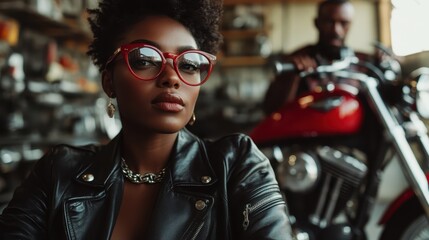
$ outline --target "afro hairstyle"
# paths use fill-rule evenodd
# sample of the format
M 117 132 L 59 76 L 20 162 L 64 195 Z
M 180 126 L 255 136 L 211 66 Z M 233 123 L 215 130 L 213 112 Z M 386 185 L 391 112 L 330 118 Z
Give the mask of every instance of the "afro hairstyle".
M 167 16 L 183 24 L 191 33 L 196 40 L 199 49 L 214 54 L 216 54 L 222 41 L 222 36 L 219 31 L 219 27 L 222 16 L 222 0 L 101 0 L 97 9 L 88 9 L 89 16 L 88 19 L 93 35 L 93 39 L 89 46 L 88 54 L 100 71 L 105 69 L 107 61 L 117 46 L 116 45 L 121 36 L 126 32 L 129 27 L 148 16 L 155 15 L 162 15 Z

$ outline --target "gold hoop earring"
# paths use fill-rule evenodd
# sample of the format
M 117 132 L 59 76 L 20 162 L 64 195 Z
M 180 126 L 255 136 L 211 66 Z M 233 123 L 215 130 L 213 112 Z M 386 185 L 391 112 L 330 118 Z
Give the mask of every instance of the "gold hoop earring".
M 116 109 L 115 105 L 112 102 L 112 98 L 109 98 L 109 102 L 106 109 L 107 113 L 110 118 L 113 118 L 115 113 Z
M 194 124 L 196 120 L 196 117 L 194 112 L 191 117 L 191 118 L 188 123 L 190 126 L 194 125 Z

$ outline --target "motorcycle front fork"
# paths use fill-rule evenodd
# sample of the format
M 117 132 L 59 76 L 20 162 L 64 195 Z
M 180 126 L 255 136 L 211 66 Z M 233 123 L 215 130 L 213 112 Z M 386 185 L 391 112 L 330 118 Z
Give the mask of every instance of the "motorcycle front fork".
M 407 131 L 409 132 L 411 131 L 416 139 L 416 143 L 417 141 L 422 154 L 422 167 L 425 171 L 429 171 L 429 139 L 428 132 L 427 128 L 425 124 L 415 112 L 410 112 L 409 117 L 411 124 L 410 124 L 413 128 L 414 129 Z
M 384 168 L 386 164 L 385 160 L 389 150 L 392 147 L 386 141 L 382 141 L 382 143 L 377 152 L 372 154 L 368 156 L 369 168 L 367 180 L 363 194 L 359 197 L 357 213 L 353 223 L 352 222 L 353 236 L 353 240 L 366 240 L 367 238 L 365 231 L 365 227 L 369 220 L 371 214 L 373 210 L 381 181 L 382 177 L 382 173 Z
M 429 186 L 426 177 L 411 148 L 407 138 L 403 127 L 393 118 L 392 113 L 381 98 L 377 88 L 377 81 L 372 78 L 368 78 L 363 81 L 366 90 L 368 99 L 384 127 L 386 131 L 388 141 L 391 142 L 398 156 L 403 171 L 415 194 L 419 200 L 425 212 L 426 216 L 429 221 Z

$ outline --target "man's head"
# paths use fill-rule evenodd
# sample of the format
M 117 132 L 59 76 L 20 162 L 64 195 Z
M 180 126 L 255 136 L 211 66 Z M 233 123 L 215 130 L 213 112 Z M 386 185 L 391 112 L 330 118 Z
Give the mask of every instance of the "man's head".
M 354 14 L 354 9 L 352 5 L 349 1 L 345 0 L 325 0 L 318 5 L 318 14 L 315 20 L 315 25 L 318 31 L 319 37 L 319 45 L 327 50 L 331 48 L 337 49 L 340 47 L 344 46 L 346 37 Z

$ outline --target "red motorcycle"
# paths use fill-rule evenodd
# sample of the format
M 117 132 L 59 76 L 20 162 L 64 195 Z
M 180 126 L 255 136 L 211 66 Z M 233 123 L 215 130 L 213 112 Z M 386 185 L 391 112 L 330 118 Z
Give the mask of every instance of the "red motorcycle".
M 420 69 L 411 74 L 412 78 L 398 81 L 391 77 L 393 72 L 383 71 L 369 63 L 364 63 L 351 56 L 327 66 L 319 66 L 315 71 L 299 73 L 302 80 L 310 78 L 319 80 L 324 83 L 314 91 L 304 93 L 269 116 L 254 128 L 250 135 L 255 142 L 270 159 L 289 208 L 297 239 L 325 239 L 332 240 L 367 239 L 364 229 L 372 212 L 385 167 L 394 157 L 398 158 L 402 169 L 409 183 L 409 188 L 401 194 L 391 203 L 380 222 L 384 227 L 380 239 L 385 240 L 401 239 L 406 240 L 429 239 L 429 140 L 426 127 L 421 118 L 429 118 L 429 69 Z M 352 65 L 368 69 L 366 74 L 350 70 Z

